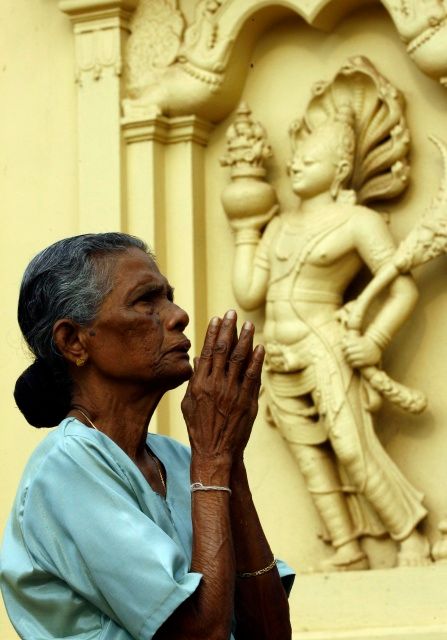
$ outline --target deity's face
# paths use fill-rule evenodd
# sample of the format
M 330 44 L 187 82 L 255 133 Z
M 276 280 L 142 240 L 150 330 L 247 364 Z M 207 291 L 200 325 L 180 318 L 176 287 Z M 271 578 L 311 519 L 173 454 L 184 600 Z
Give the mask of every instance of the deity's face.
M 294 193 L 303 199 L 310 198 L 325 192 L 329 192 L 337 179 L 339 166 L 341 162 L 334 135 L 331 140 L 331 130 L 326 130 L 313 133 L 300 144 L 295 153 L 289 166 L 289 172 Z

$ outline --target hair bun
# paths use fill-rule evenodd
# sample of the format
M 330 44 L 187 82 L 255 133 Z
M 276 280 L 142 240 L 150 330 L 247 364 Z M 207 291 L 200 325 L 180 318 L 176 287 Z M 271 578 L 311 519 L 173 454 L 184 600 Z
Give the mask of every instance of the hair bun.
M 39 358 L 21 374 L 16 383 L 14 391 L 14 395 L 17 405 L 29 424 L 38 428 L 47 428 L 57 426 L 70 410 L 70 387 L 64 372 L 58 372 L 43 360 Z

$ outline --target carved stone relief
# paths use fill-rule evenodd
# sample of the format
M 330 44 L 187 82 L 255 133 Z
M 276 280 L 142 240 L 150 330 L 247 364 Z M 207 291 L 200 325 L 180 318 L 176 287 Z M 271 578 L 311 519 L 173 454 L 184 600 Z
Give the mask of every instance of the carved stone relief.
M 443 0 L 381 0 L 392 17 L 401 38 L 407 45 L 407 52 L 419 68 L 428 75 L 440 81 L 443 85 L 447 87 L 447 3 Z
M 414 308 L 418 294 L 409 270 L 447 251 L 447 149 L 441 141 L 434 140 L 444 159 L 445 177 L 434 202 L 397 250 L 386 222 L 370 205 L 376 201 L 392 199 L 403 193 L 408 185 L 410 134 L 405 120 L 403 95 L 361 56 L 349 60 L 330 82 L 317 82 L 303 117 L 291 124 L 289 131 L 293 153 L 288 168 L 292 189 L 298 198 L 295 210 L 278 212 L 277 199 L 264 178 L 263 162 L 271 154 L 262 125 L 252 120 L 249 108 L 243 103 L 227 133 L 227 152 L 220 163 L 231 168 L 231 182 L 222 193 L 222 201 L 235 235 L 233 289 L 240 306 L 249 310 L 265 305 L 266 372 L 264 381 L 269 419 L 280 431 L 294 455 L 325 528 L 325 540 L 333 546 L 333 556 L 321 563 L 320 570 L 339 571 L 368 568 L 369 561 L 361 542 L 363 537 L 389 535 L 398 545 L 397 566 L 425 565 L 431 562 L 429 543 L 418 527 L 427 514 L 422 494 L 409 483 L 383 449 L 374 431 L 374 417 L 384 398 L 415 414 L 425 410 L 425 396 L 392 380 L 380 367 L 381 355 Z M 344 294 L 364 263 L 373 274 L 372 280 L 355 300 L 347 301 Z M 386 288 L 387 294 L 371 317 L 365 318 L 373 300 Z M 446 558 L 445 542 L 439 542 L 433 552 L 436 561 Z
M 219 26 L 220 9 L 225 0 L 201 0 L 197 1 L 193 21 L 188 26 L 175 0 L 141 0 L 133 19 L 132 33 L 128 43 L 126 71 L 128 97 L 123 100 L 124 115 L 131 118 L 145 117 L 162 114 L 176 115 L 191 114 L 204 115 L 201 106 L 207 103 L 220 88 L 228 60 L 232 39 L 221 36 Z
M 241 86 L 228 78 L 228 61 L 237 48 L 244 25 L 270 4 L 270 17 L 264 20 L 265 29 L 275 18 L 275 12 L 294 11 L 315 28 L 328 28 L 328 16 L 333 21 L 338 19 L 356 3 L 340 3 L 336 0 L 288 0 L 280 3 L 266 3 L 262 0 L 197 0 L 193 19 L 188 24 L 176 0 L 141 0 L 132 22 L 132 34 L 129 39 L 126 62 L 126 78 L 127 94 L 123 102 L 124 115 L 129 121 L 161 114 L 174 116 L 194 113 L 211 121 L 219 120 L 227 115 L 238 99 Z M 447 85 L 447 0 L 380 0 L 393 19 L 400 38 L 407 44 L 407 52 L 415 63 L 423 72 Z M 246 54 L 241 49 L 238 54 L 242 59 Z

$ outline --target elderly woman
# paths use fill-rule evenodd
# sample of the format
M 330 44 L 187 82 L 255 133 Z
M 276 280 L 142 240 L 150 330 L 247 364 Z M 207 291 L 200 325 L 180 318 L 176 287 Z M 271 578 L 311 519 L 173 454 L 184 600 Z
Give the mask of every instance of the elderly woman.
M 173 290 L 142 241 L 123 233 L 88 234 L 59 241 L 38 254 L 27 268 L 21 288 L 18 314 L 20 327 L 36 359 L 17 381 L 15 396 L 18 406 L 33 426 L 55 428 L 34 452 L 25 470 L 5 536 L 3 552 L 3 593 L 8 612 L 20 638 L 45 640 L 60 638 L 113 640 L 252 639 L 286 640 L 291 635 L 286 590 L 292 581 L 292 571 L 274 559 L 255 510 L 248 485 L 243 456 L 257 410 L 257 402 L 264 351 L 261 345 L 253 349 L 254 326 L 246 321 L 238 337 L 234 310 L 210 321 L 200 357 L 195 360 L 194 373 L 187 357 L 190 344 L 184 333 L 189 316 L 173 302 Z M 192 450 L 168 438 L 147 432 L 150 420 L 163 394 L 190 379 L 182 407 Z

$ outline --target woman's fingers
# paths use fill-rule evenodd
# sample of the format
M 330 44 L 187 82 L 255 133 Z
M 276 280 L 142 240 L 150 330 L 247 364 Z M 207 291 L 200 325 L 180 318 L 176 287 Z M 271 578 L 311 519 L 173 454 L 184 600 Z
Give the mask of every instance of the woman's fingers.
M 214 344 L 212 367 L 213 374 L 218 376 L 224 374 L 230 352 L 233 342 L 237 318 L 237 313 L 233 310 L 226 311 L 226 313 L 222 321 L 218 335 Z
M 235 381 L 240 379 L 241 375 L 244 371 L 251 359 L 253 347 L 254 325 L 249 321 L 247 321 L 243 324 L 239 338 L 230 355 L 228 365 L 228 380 L 230 387 Z
M 242 385 L 242 390 L 248 394 L 253 394 L 253 391 L 261 384 L 261 377 L 262 367 L 265 355 L 265 351 L 263 345 L 257 345 L 253 352 L 251 360 L 245 372 L 244 379 Z
M 213 364 L 213 357 L 215 345 L 218 337 L 220 328 L 222 321 L 219 317 L 213 317 L 210 321 L 208 326 L 200 356 L 197 363 L 195 359 L 195 374 L 208 376 L 211 372 Z

